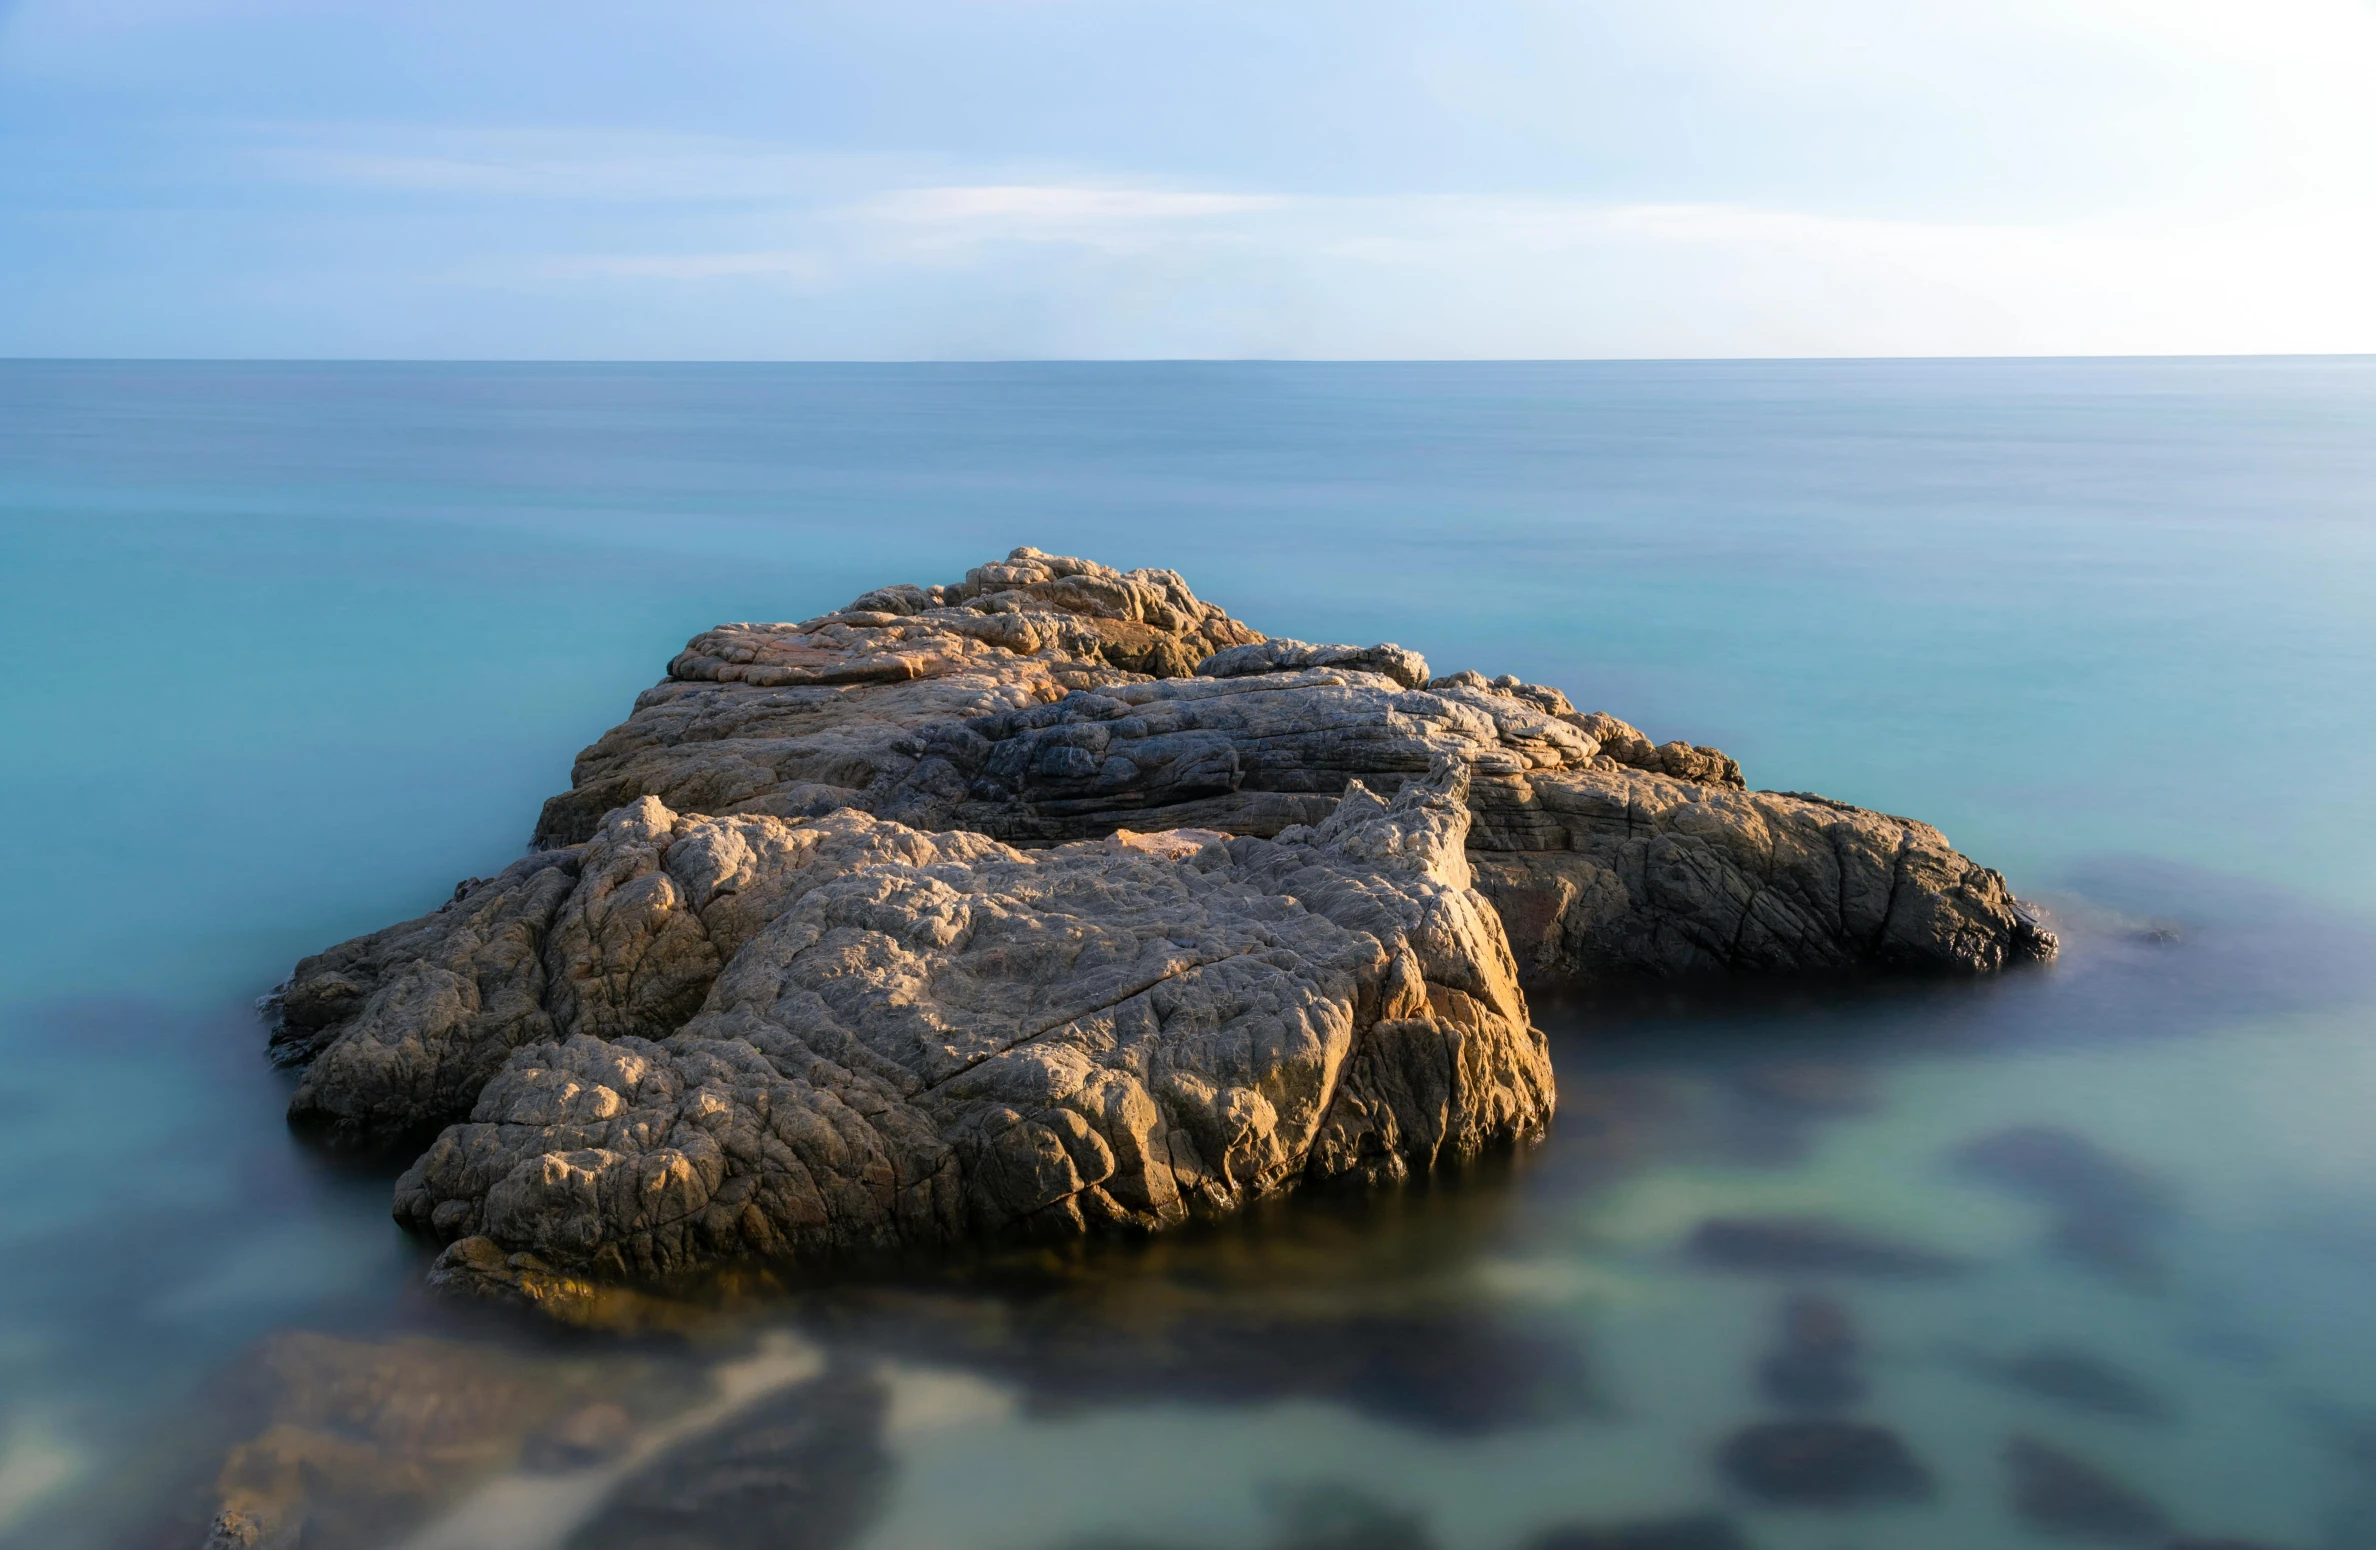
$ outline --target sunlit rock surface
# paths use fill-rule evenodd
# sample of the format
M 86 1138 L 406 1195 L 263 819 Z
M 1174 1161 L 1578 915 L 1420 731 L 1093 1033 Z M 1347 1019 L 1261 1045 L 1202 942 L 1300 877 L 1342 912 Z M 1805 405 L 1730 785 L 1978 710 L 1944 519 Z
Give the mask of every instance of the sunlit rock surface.
M 886 587 L 805 625 L 725 625 L 699 636 L 545 808 L 536 852 L 427 915 L 308 958 L 282 992 L 275 1051 L 304 1070 L 291 1118 L 337 1142 L 427 1147 L 397 1186 L 398 1217 L 454 1245 L 440 1276 L 478 1289 L 569 1285 L 570 1275 L 659 1277 L 728 1259 L 943 1244 L 973 1235 L 1158 1228 L 1313 1179 L 1389 1179 L 1537 1134 L 1552 1110 L 1552 1078 L 1519 979 L 1726 971 L 1989 970 L 2054 951 L 1999 878 L 1922 825 L 1803 795 L 1752 792 L 1720 751 L 1649 738 L 1550 689 L 1464 672 L 1434 678 L 1415 652 L 1271 640 L 1198 599 L 1172 572 L 1128 572 L 1024 549 L 950 587 Z

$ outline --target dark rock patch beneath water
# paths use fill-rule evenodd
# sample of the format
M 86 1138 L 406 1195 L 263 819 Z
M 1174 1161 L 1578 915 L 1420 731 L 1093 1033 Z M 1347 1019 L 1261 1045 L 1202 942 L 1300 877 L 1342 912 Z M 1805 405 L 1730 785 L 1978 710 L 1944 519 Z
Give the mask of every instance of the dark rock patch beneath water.
M 2166 1274 L 2157 1235 L 2175 1213 L 2174 1193 L 2161 1178 L 2075 1131 L 2037 1123 L 2014 1127 L 1974 1139 L 1955 1150 L 1950 1160 L 1961 1172 L 2047 1206 L 2053 1214 L 2047 1245 L 2057 1257 L 2136 1290 L 2157 1290 Z
M 2007 1442 L 2003 1457 L 2010 1476 L 2012 1509 L 2026 1524 L 2052 1534 L 2117 1543 L 2148 1543 L 2165 1536 L 2171 1527 L 2168 1513 L 2157 1503 L 2101 1467 L 2080 1456 L 2034 1438 L 2018 1436 Z
M 1841 1420 L 1791 1420 L 1752 1424 L 1732 1434 L 1718 1449 L 1718 1463 L 1725 1476 L 1739 1489 L 1760 1500 L 1781 1505 L 1837 1507 L 1928 1498 L 1934 1489 L 1930 1474 L 1894 1432 L 1879 1426 Z
M 568 1550 L 829 1550 L 852 1541 L 872 1520 L 890 1484 L 894 1465 L 879 1441 L 888 1396 L 871 1375 L 833 1373 L 739 1411 L 722 1424 L 670 1448 L 628 1477 L 568 1542 Z
M 1972 1369 L 2004 1386 L 2078 1412 L 2146 1423 L 2163 1423 L 2175 1418 L 2175 1406 L 2162 1393 L 2115 1364 L 2080 1350 L 2046 1344 L 2004 1359 L 1976 1356 L 1968 1360 Z
M 1783 1408 L 1819 1411 L 1849 1407 L 1865 1397 L 1868 1385 L 1857 1368 L 1860 1346 L 1848 1309 L 1836 1299 L 1814 1294 L 1798 1294 L 1787 1299 L 1782 1306 L 1776 1345 L 1761 1359 L 1757 1370 L 1760 1390 L 1769 1399 Z
M 1564 1525 L 1549 1530 L 1527 1543 L 1527 1550 L 1749 1550 L 1749 1543 L 1731 1519 L 1712 1513 L 1608 1525 Z
M 1358 1487 L 1330 1481 L 1267 1486 L 1260 1493 L 1270 1529 L 1260 1542 L 1261 1550 L 1437 1550 L 1438 1542 L 1430 1531 L 1424 1513 L 1386 1501 Z M 1101 1535 L 1069 1541 L 1064 1550 L 1186 1550 L 1172 1541 Z
M 1747 1273 L 1904 1278 L 1943 1276 L 1965 1269 L 1964 1261 L 1922 1246 L 1906 1243 L 1819 1218 L 1713 1218 L 1702 1223 L 1692 1234 L 1689 1247 L 1694 1258 L 1717 1269 Z

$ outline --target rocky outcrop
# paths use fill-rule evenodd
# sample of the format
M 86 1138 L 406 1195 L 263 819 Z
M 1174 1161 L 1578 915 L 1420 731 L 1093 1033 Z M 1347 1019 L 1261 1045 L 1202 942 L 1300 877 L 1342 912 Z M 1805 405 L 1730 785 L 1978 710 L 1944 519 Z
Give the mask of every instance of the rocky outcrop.
M 1450 761 L 1385 803 L 1356 785 L 1322 825 L 1263 839 L 1174 830 L 1024 852 L 971 833 L 928 834 L 848 809 L 814 819 L 684 817 L 649 798 L 615 812 L 571 864 L 507 873 L 394 936 L 418 954 L 362 1002 L 346 1030 L 316 1057 L 298 1103 L 364 1140 L 443 1118 L 429 1103 L 480 1080 L 469 1120 L 442 1133 L 397 1185 L 397 1216 L 447 1241 L 483 1238 L 554 1267 L 652 1278 L 723 1259 L 947 1242 L 979 1232 L 1163 1226 L 1310 1178 L 1389 1177 L 1537 1132 L 1552 1108 L 1552 1078 L 1495 915 L 1465 883 L 1466 769 Z M 542 944 L 535 1018 L 471 995 L 489 920 L 530 921 Z M 553 874 L 576 884 L 547 907 Z M 330 955 L 348 972 L 372 954 Z
M 546 804 L 536 853 L 423 916 L 306 959 L 280 995 L 276 1053 L 304 1069 L 291 1118 L 339 1142 L 390 1145 L 445 1127 L 398 1184 L 399 1218 L 456 1245 L 440 1275 L 478 1290 L 675 1273 L 721 1259 L 944 1243 L 973 1233 L 1155 1228 L 1311 1179 L 1393 1177 L 1535 1133 L 1551 1112 L 1552 1082 L 1519 975 L 1995 967 L 2053 950 L 2002 884 L 1926 826 L 1806 796 L 1751 791 L 1721 752 L 1648 738 L 1547 688 L 1466 672 L 1435 678 L 1415 652 L 1266 639 L 1159 571 L 1120 572 L 1026 548 L 950 587 L 887 587 L 803 625 L 725 625 L 697 637 L 628 719 L 579 756 L 571 790 Z
M 1934 828 L 1807 795 L 1748 791 L 1738 764 L 1713 748 L 1652 741 L 1613 714 L 1578 711 L 1560 690 L 1465 671 L 1433 678 L 1416 652 L 1269 639 L 1197 598 L 1174 572 L 1130 573 L 1024 548 L 951 587 L 883 589 L 803 625 L 726 625 L 696 638 L 629 718 L 578 757 L 572 789 L 547 803 L 537 842 L 554 847 L 588 840 L 604 813 L 647 794 L 682 812 L 806 816 L 848 807 L 930 830 L 961 829 L 1028 846 L 1183 826 L 1260 836 L 1321 820 L 1350 781 L 1384 792 L 1448 757 L 1471 769 L 1478 885 L 1501 908 L 1525 973 L 1542 981 L 1619 973 L 1834 972 L 1877 966 L 1981 972 L 2053 954 L 2053 938 L 2016 902 L 1999 875 L 1960 856 Z

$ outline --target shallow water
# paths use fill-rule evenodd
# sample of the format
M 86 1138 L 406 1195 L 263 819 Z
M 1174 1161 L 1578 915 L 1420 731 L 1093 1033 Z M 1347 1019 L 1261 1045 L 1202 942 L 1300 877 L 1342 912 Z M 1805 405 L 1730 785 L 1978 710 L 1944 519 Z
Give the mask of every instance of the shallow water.
M 306 1546 L 445 1546 L 702 1544 L 1522 1546 L 1550 1527 L 1721 1513 L 1758 1546 L 2023 1545 L 2055 1537 L 2018 1511 L 2009 1442 L 2034 1438 L 2126 1485 L 2078 1536 L 2149 1543 L 2183 1530 L 2306 1546 L 2376 1545 L 2376 951 L 2376 361 L 2182 361 L 1415 367 L 567 368 L 0 364 L 0 632 L 8 649 L 0 788 L 20 841 L 0 913 L 0 1280 L 0 1541 L 30 1545 L 196 1544 L 224 1487 L 307 1494 Z M 664 1338 L 563 1340 L 430 1305 L 377 1173 L 334 1170 L 290 1141 L 249 1003 L 305 951 L 424 908 L 519 849 L 540 800 L 691 632 L 720 618 L 801 618 L 887 579 L 940 579 L 1022 542 L 1185 572 L 1199 591 L 1273 632 L 1416 646 L 1438 669 L 1509 670 L 1742 759 L 1752 781 L 1923 815 L 2055 910 L 2069 945 L 2056 968 L 1987 984 L 1538 1004 L 1558 1049 L 1562 1119 L 1534 1152 L 1384 1198 L 1299 1200 L 1180 1238 L 725 1295 Z M 1719 1467 L 1729 1435 L 1793 1411 L 1760 1380 L 1790 1298 L 1815 1295 L 1849 1326 L 1845 1419 L 1889 1427 L 1929 1482 L 1919 1498 L 1849 1509 L 1768 1506 Z M 798 1463 L 707 1485 L 667 1450 L 718 1451 L 715 1426 Z M 1862 1239 L 1775 1236 L 1816 1218 Z

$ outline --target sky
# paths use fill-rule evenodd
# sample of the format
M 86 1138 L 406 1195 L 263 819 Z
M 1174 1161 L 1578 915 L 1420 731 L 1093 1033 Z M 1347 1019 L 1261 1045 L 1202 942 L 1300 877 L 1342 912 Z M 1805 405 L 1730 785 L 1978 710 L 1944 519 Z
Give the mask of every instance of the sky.
M 0 355 L 688 359 L 1703 357 L 2376 351 L 2376 0 L 788 0 L 570 0 L 0 0 Z

